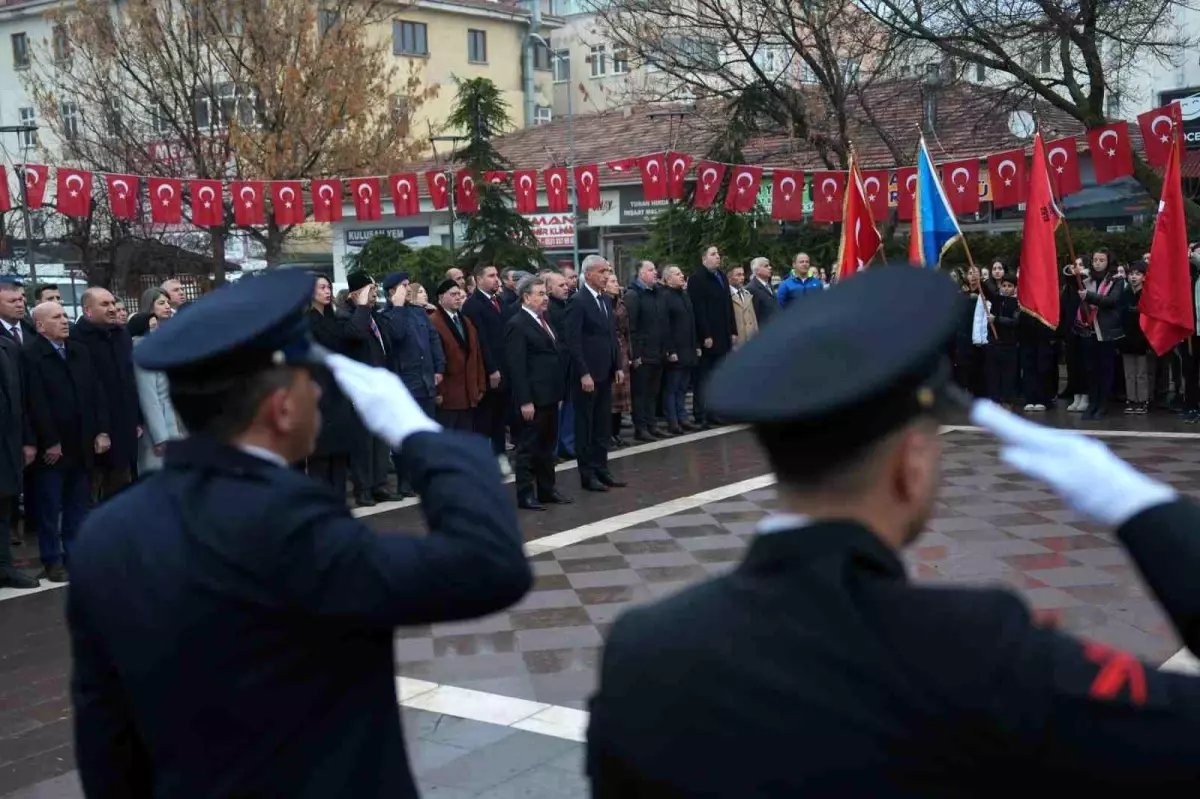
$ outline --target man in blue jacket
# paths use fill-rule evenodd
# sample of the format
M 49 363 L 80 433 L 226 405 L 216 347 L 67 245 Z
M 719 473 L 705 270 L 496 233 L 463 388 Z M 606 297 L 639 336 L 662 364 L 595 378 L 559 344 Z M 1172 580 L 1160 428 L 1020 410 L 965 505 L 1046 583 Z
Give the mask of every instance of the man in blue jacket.
M 814 291 L 821 291 L 824 287 L 811 264 L 810 256 L 802 252 L 795 256 L 791 273 L 782 283 L 778 289 L 777 296 L 780 308 L 786 308 L 790 303 L 803 294 Z
M 432 418 L 436 411 L 436 389 L 444 375 L 446 362 L 439 335 L 429 321 L 427 312 L 422 308 L 407 304 L 409 273 L 400 271 L 389 274 L 381 284 L 389 306 L 380 315 L 383 328 L 390 344 L 388 351 L 388 367 L 397 374 L 425 413 Z M 397 485 L 401 496 L 408 496 L 412 493 L 405 476 L 399 452 L 393 451 L 391 456 L 397 475 Z

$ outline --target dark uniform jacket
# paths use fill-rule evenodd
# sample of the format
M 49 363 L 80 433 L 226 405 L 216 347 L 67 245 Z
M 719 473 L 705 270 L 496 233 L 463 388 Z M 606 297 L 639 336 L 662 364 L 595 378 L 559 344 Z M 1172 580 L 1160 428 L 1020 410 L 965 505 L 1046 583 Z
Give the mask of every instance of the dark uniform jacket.
M 72 549 L 68 613 L 74 660 L 72 688 L 78 769 L 88 799 L 159 797 L 415 798 L 396 702 L 393 627 L 482 616 L 513 604 L 532 584 L 511 502 L 503 492 L 494 455 L 483 440 L 453 433 L 419 433 L 403 443 L 407 475 L 421 495 L 430 535 L 378 534 L 351 516 L 340 496 L 302 474 L 200 436 L 169 443 L 164 468 L 91 512 Z
M 518 407 L 530 402 L 537 407 L 556 406 L 564 397 L 566 386 L 560 342 L 545 330 L 529 313 L 522 309 L 511 318 L 506 327 L 506 357 L 509 367 L 510 385 L 514 405 Z
M 779 308 L 774 287 L 769 287 L 763 284 L 757 277 L 752 275 L 748 280 L 746 288 L 752 295 L 756 319 L 761 328 Z
M 95 439 L 101 433 L 110 433 L 108 398 L 87 349 L 69 338 L 65 342 L 67 359 L 59 355 L 49 340 L 39 335 L 27 343 L 21 354 L 25 387 L 26 410 L 33 435 L 28 442 L 36 446 L 38 454 L 37 468 L 45 468 L 40 462 L 41 455 L 56 445 L 62 445 L 62 456 L 57 465 L 73 468 L 91 468 L 95 459 Z
M 322 425 L 314 456 L 350 455 L 362 428 L 351 403 L 342 392 L 327 369 L 314 370 L 314 376 L 322 388 L 320 403 Z M 322 312 L 312 307 L 306 312 L 313 340 L 332 352 L 352 358 L 365 344 L 363 334 L 352 324 L 349 315 L 337 314 L 330 304 Z
M 668 332 L 664 307 L 663 292 L 670 290 L 657 285 L 652 288 L 647 287 L 636 279 L 624 295 L 624 302 L 627 313 L 629 333 L 630 360 L 640 360 L 649 364 L 661 364 L 664 359 L 665 345 L 665 337 Z
M 1008 590 L 909 584 L 899 557 L 864 527 L 833 521 L 758 536 L 736 571 L 619 617 L 607 641 L 588 732 L 588 767 L 595 799 L 654 797 L 1013 797 L 1056 777 L 1076 795 L 1152 796 L 1141 788 L 1194 785 L 1200 776 L 1200 678 L 1157 671 L 1124 653 L 1035 625 L 1021 599 Z M 1200 609 L 1195 576 L 1200 567 L 1200 507 L 1176 501 L 1142 512 L 1117 532 L 1189 648 L 1200 648 Z
M 663 300 L 666 320 L 665 355 L 668 365 L 683 367 L 693 367 L 698 360 L 695 318 L 690 296 L 685 289 L 663 288 Z M 677 357 L 677 361 L 669 361 L 671 354 Z
M 378 319 L 389 343 L 388 354 L 388 367 L 400 377 L 414 398 L 428 399 L 436 396 L 435 374 L 444 374 L 446 367 L 445 357 L 438 332 L 434 329 L 424 308 L 408 304 L 404 306 L 390 306 L 379 315 Z

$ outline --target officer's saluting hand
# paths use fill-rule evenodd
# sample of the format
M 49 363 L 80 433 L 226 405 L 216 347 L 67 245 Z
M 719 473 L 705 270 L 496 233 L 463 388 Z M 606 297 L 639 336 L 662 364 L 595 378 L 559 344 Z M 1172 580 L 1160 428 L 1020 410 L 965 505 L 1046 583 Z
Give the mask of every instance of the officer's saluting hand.
M 167 372 L 173 401 L 190 437 L 168 444 L 164 468 L 93 511 L 70 552 L 68 611 L 73 645 L 76 758 L 88 797 L 195 796 L 416 797 L 400 728 L 393 655 L 393 627 L 480 616 L 517 602 L 532 582 L 516 520 L 489 446 L 480 439 L 446 432 L 423 414 L 396 375 L 326 353 L 308 337 L 304 313 L 316 280 L 304 271 L 281 269 L 219 289 L 161 327 L 134 351 L 139 367 Z M 309 371 L 328 367 L 369 429 L 401 452 L 431 530 L 429 536 L 374 532 L 350 515 L 345 498 L 288 466 L 310 455 L 320 428 L 319 388 Z

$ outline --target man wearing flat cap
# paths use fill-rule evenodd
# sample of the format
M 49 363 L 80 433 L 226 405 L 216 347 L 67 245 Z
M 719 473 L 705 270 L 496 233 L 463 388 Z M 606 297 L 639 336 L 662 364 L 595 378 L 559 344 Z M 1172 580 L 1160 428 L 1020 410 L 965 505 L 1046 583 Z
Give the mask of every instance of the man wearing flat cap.
M 219 289 L 196 303 L 136 349 L 139 367 L 168 374 L 172 401 L 190 437 L 168 443 L 164 467 L 93 511 L 72 548 L 72 584 L 67 601 L 73 660 L 72 692 L 78 769 L 87 797 L 415 797 L 398 714 L 393 655 L 394 627 L 469 618 L 495 612 L 516 602 L 532 584 L 516 520 L 491 452 L 477 437 L 444 431 L 422 411 L 396 375 L 322 350 L 310 341 L 305 315 L 315 278 L 300 270 L 282 269 Z M 376 533 L 351 516 L 337 492 L 288 467 L 312 452 L 320 425 L 316 368 L 327 368 L 368 429 L 403 455 L 431 532 L 427 536 Z
M 933 270 L 884 267 L 864 272 L 807 301 L 804 314 L 784 313 L 715 372 L 709 388 L 710 408 L 721 417 L 752 424 L 778 481 L 782 512 L 763 521 L 743 561 L 733 572 L 618 617 L 608 637 L 589 723 L 587 765 L 596 799 L 655 797 L 868 797 L 1011 796 L 1059 777 L 1078 795 L 1153 795 L 1148 789 L 1196 784 L 1200 768 L 1200 678 L 1158 671 L 1122 652 L 1035 625 L 1021 598 L 1007 590 L 909 584 L 899 551 L 919 536 L 933 509 L 940 468 L 939 419 L 950 406 L 971 407 L 971 421 L 998 437 L 1004 462 L 1050 485 L 1074 510 L 1094 522 L 1113 526 L 1190 649 L 1200 652 L 1200 608 L 1194 577 L 1200 570 L 1200 508 L 1122 462 L 1097 440 L 1021 420 L 986 399 L 972 403 L 952 385 L 945 353 L 959 317 L 958 292 Z

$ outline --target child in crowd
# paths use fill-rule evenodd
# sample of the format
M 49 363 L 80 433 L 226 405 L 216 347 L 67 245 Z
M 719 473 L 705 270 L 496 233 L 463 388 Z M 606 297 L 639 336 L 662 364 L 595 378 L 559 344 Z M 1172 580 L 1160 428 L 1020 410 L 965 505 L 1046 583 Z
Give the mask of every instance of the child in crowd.
M 988 345 L 985 349 L 985 370 L 987 378 L 988 395 L 994 401 L 1010 408 L 1016 398 L 1019 369 L 1017 338 L 1019 309 L 1016 295 L 1016 277 L 1010 272 L 1005 272 L 998 279 L 999 295 L 992 298 L 988 321 L 991 329 Z

